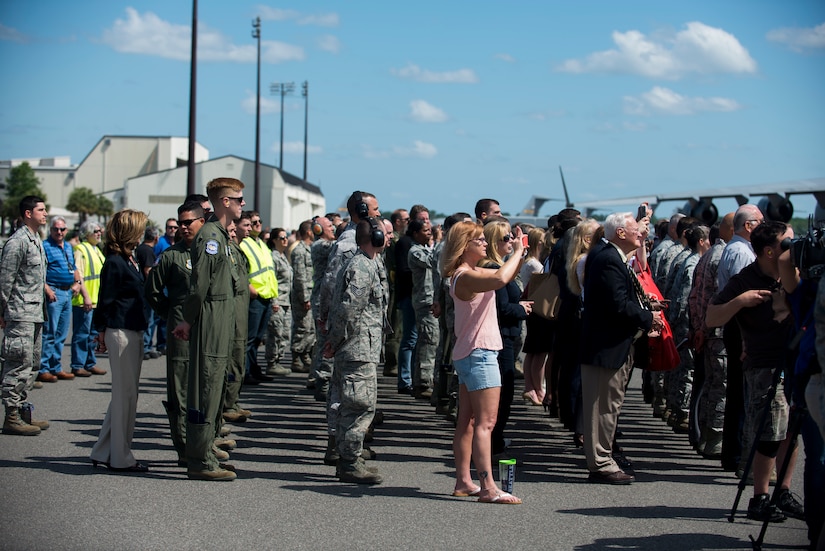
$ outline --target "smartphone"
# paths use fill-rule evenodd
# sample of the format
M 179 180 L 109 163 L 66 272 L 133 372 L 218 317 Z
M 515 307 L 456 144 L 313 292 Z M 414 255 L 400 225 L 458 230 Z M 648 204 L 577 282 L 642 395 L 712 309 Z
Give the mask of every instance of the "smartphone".
M 523 234 L 521 237 L 523 247 L 526 248 L 528 247 L 528 236 Z
M 639 221 L 646 216 L 647 216 L 647 207 L 645 204 L 641 204 L 638 208 L 637 213 L 637 222 Z

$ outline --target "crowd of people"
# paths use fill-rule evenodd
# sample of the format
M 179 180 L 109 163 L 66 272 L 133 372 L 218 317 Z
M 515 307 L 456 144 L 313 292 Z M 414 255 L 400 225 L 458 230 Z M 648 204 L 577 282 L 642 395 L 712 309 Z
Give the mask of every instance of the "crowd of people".
M 221 177 L 208 183 L 205 195 L 191 195 L 165 224 L 165 235 L 147 225 L 146 214 L 126 209 L 115 214 L 106 226 L 84 222 L 72 247 L 64 218 L 52 217 L 45 241 L 38 235 L 48 218 L 42 199 L 28 196 L 20 203 L 21 225 L 4 247 L 0 267 L 0 324 L 4 328 L 2 397 L 6 410 L 3 433 L 35 436 L 49 424 L 32 418 L 28 392 L 37 384 L 107 373 L 96 366 L 96 353 L 107 352 L 112 373 L 112 399 L 91 457 L 94 467 L 141 473 L 150 469 L 131 452 L 141 361 L 165 355 L 167 370 L 166 406 L 173 446 L 190 479 L 233 480 L 231 424 L 244 422 L 254 414 L 240 405 L 242 389 L 296 373 L 306 375 L 306 385 L 326 410 L 328 443 L 323 462 L 336 466 L 339 480 L 373 485 L 382 481 L 367 442 L 376 420 L 378 366 L 397 382 L 397 392 L 427 402 L 454 421 L 455 496 L 473 496 L 487 503 L 516 504 L 522 500 L 496 486 L 491 462 L 512 444 L 506 434 L 517 385 L 526 406 L 539 406 L 569 429 L 575 446 L 583 448 L 590 482 L 627 486 L 635 481 L 633 464 L 616 440 L 624 396 L 633 368 L 642 369 L 643 391 L 653 415 L 687 438 L 699 454 L 740 477 L 752 476 L 754 492 L 747 509 L 750 519 L 779 522 L 788 516 L 807 520 L 812 542 L 817 540 L 825 514 L 821 363 L 825 358 L 825 291 L 796 266 L 787 245 L 794 233 L 786 223 L 767 220 L 755 205 L 743 205 L 712 226 L 680 213 L 651 227 L 651 209 L 643 203 L 638 213 L 612 213 L 599 223 L 568 207 L 549 219 L 546 228 L 509 222 L 496 199 L 479 199 L 472 215 L 459 211 L 434 227 L 427 207 L 417 204 L 382 218 L 376 195 L 358 190 L 347 201 L 347 221 L 333 213 L 303 221 L 293 232 L 281 227 L 266 229 L 259 213 L 245 209 L 242 181 Z M 559 282 L 559 307 L 552 317 L 535 310 L 530 287 L 535 274 L 554 274 Z M 670 328 L 680 360 L 671 370 L 652 371 L 651 344 Z M 804 507 L 789 490 L 796 461 L 794 419 L 798 417 L 805 446 Z M 61 369 L 61 354 L 72 321 L 71 370 Z M 779 487 L 773 500 L 768 492 L 771 480 Z

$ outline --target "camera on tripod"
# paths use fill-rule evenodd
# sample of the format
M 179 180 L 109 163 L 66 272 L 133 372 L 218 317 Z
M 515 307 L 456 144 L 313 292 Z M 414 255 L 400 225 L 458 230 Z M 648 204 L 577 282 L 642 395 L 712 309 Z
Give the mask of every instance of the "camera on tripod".
M 807 235 L 793 239 L 787 238 L 781 242 L 781 249 L 785 251 L 790 249 L 792 262 L 799 271 L 802 278 L 807 279 L 819 279 L 825 272 L 825 229 L 814 225 L 813 218 L 810 215 L 808 222 L 809 229 Z

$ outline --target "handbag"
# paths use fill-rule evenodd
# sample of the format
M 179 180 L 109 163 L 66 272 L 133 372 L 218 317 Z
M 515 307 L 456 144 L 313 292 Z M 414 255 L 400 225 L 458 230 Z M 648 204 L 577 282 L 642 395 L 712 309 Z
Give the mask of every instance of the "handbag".
M 552 264 L 547 271 L 539 273 L 532 274 L 526 289 L 527 300 L 533 301 L 532 313 L 548 320 L 556 320 L 558 316 L 561 303 L 560 296 L 560 286 L 557 274 L 551 272 Z
M 680 358 L 671 327 L 665 316 L 662 316 L 663 327 L 658 336 L 648 338 L 648 361 L 644 369 L 651 371 L 657 371 L 661 372 L 674 370 L 680 363 Z M 646 270 L 636 274 L 642 288 L 647 296 L 652 296 L 657 300 L 662 300 L 663 296 L 654 281 L 649 266 Z

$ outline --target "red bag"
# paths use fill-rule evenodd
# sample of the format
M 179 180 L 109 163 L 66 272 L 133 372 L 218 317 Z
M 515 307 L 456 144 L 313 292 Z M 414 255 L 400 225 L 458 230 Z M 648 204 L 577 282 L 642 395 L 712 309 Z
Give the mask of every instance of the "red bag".
M 669 371 L 675 369 L 680 363 L 680 358 L 673 335 L 672 330 L 666 318 L 662 315 L 663 328 L 657 337 L 648 337 L 648 345 L 649 351 L 648 364 L 644 369 L 651 371 Z M 649 266 L 645 270 L 636 274 L 644 291 L 648 296 L 653 295 L 658 301 L 664 297 L 654 281 Z

